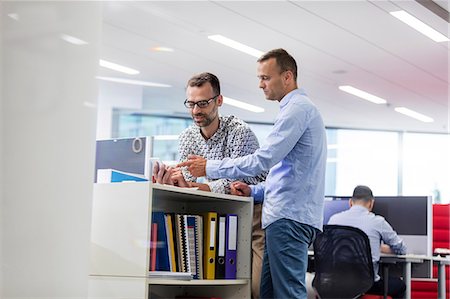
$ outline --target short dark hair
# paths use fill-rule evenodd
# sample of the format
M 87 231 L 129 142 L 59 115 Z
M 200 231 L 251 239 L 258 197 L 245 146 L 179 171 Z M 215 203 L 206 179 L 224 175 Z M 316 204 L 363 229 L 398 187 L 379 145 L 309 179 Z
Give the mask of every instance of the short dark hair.
M 293 73 L 295 82 L 297 79 L 297 64 L 294 58 L 285 50 L 281 48 L 277 49 L 274 49 L 264 54 L 256 61 L 258 62 L 262 62 L 267 60 L 271 58 L 275 58 L 277 64 L 282 72 L 290 70 Z
M 190 78 L 187 84 L 187 87 L 200 87 L 207 82 L 209 82 L 215 95 L 219 95 L 220 93 L 220 84 L 219 80 L 214 74 L 206 72 L 198 74 Z
M 352 200 L 354 201 L 357 200 L 361 200 L 368 201 L 374 199 L 374 197 L 372 191 L 369 187 L 363 185 L 359 185 L 357 186 L 356 186 L 353 192 Z

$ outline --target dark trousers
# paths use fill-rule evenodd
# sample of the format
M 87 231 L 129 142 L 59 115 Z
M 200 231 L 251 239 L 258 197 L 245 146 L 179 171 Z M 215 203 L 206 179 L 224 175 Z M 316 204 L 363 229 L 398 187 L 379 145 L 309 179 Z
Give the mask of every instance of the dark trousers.
M 397 277 L 389 277 L 388 282 L 388 291 L 387 295 L 388 295 L 394 298 L 404 298 L 404 295 L 406 290 L 406 286 L 402 279 L 401 279 Z M 375 282 L 370 290 L 366 292 L 368 294 L 383 295 L 384 285 L 384 281 L 385 280 L 381 279 L 379 281 Z

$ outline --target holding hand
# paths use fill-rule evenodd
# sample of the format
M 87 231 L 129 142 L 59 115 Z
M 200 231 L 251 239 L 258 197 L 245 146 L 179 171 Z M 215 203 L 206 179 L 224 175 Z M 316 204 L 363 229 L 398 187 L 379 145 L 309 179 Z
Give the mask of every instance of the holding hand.
M 162 163 L 157 161 L 155 161 L 153 168 L 153 181 L 156 183 L 163 184 L 174 185 L 174 183 L 171 176 L 174 170 L 173 168 Z
M 186 166 L 188 170 L 191 174 L 192 175 L 196 177 L 201 177 L 206 176 L 206 164 L 207 160 L 204 158 L 200 156 L 194 155 L 189 155 L 188 157 L 188 161 L 183 162 L 178 164 L 177 167 L 182 167 Z
M 230 192 L 233 196 L 234 195 L 249 197 L 251 194 L 251 189 L 246 183 L 238 181 L 237 181 L 230 183 Z

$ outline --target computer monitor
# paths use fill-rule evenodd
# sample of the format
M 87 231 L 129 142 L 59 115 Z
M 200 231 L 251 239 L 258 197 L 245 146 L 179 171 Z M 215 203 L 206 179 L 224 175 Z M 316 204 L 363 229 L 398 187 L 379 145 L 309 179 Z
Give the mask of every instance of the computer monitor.
M 135 138 L 125 138 L 117 139 L 97 140 L 96 145 L 95 180 L 97 182 L 98 169 L 112 169 L 128 173 L 144 175 L 143 176 L 148 179 L 150 175 L 149 170 L 150 172 L 149 166 L 151 154 L 151 137 L 137 137 Z
M 408 247 L 408 253 L 419 254 L 432 255 L 432 201 L 430 196 L 376 196 L 373 211 L 375 214 L 382 215 L 405 242 Z
M 349 209 L 349 205 L 348 198 L 328 197 L 326 197 L 324 203 L 324 213 L 323 224 L 326 225 L 331 217 L 333 215 L 346 210 Z

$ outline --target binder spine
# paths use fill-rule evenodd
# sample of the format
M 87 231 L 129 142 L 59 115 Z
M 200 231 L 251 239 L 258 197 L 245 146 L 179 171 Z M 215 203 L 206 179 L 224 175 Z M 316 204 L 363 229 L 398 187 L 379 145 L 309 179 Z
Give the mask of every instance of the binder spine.
M 236 275 L 237 269 L 236 270 L 237 247 L 237 215 L 232 214 L 228 214 L 226 218 L 226 240 L 225 263 L 225 279 L 236 279 Z

